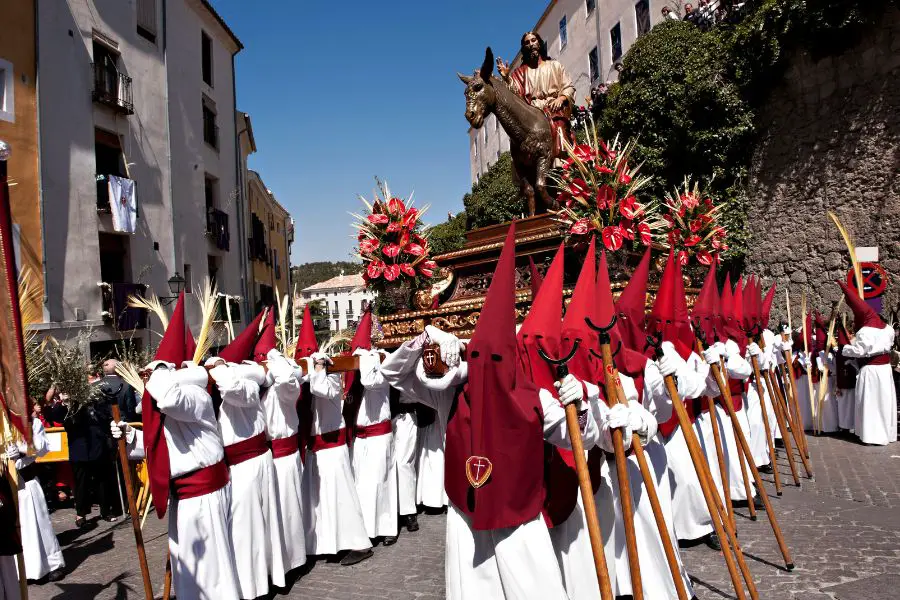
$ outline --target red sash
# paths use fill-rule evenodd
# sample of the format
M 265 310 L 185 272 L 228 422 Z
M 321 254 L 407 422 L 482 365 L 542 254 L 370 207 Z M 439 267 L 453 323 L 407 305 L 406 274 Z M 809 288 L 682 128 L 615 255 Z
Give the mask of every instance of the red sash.
M 271 442 L 271 446 L 274 458 L 280 458 L 289 456 L 299 451 L 299 441 L 298 434 L 287 437 L 278 439 L 273 439 Z
M 311 450 L 313 452 L 339 447 L 347 444 L 347 431 L 344 427 L 340 429 L 315 436 L 312 441 Z
M 860 368 L 861 369 L 866 366 L 890 365 L 890 356 L 887 352 L 869 357 L 857 358 L 857 362 Z
M 228 446 L 224 448 L 226 462 L 229 466 L 233 466 L 264 454 L 269 450 L 265 432 L 263 432 L 252 437 Z
M 183 500 L 210 494 L 223 488 L 229 481 L 229 471 L 224 460 L 215 464 L 172 479 L 171 484 L 171 495 L 177 499 Z
M 367 438 L 385 435 L 392 433 L 392 422 L 389 420 L 366 426 L 358 427 L 356 431 L 356 438 Z

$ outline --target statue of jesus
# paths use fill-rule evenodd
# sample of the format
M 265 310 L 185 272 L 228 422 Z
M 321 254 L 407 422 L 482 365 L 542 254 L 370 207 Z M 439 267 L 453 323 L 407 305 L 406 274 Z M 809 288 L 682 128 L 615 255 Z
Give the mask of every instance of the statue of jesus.
M 561 63 L 547 56 L 543 40 L 537 32 L 529 31 L 521 37 L 521 47 L 522 65 L 513 70 L 503 59 L 498 57 L 496 63 L 498 71 L 510 89 L 529 103 L 544 112 L 550 118 L 554 128 L 554 142 L 559 150 L 561 145 L 559 141 L 561 136 L 574 143 L 570 128 L 570 121 L 574 107 L 575 88 L 567 72 Z

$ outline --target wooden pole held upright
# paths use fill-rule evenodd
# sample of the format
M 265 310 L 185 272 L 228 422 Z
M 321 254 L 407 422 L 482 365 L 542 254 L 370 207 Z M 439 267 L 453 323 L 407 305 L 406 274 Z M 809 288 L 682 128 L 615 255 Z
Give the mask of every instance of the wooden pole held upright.
M 124 434 L 118 441 L 118 455 L 125 482 L 126 492 L 136 545 L 146 600 L 153 600 L 154 596 L 142 533 L 140 518 L 135 501 L 132 477 Z M 117 424 L 121 421 L 120 408 L 114 401 L 111 405 L 112 417 Z

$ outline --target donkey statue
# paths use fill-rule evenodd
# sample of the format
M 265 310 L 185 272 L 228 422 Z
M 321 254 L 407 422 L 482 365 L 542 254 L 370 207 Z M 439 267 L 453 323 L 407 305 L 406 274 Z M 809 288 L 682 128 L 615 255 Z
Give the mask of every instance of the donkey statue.
M 466 118 L 473 128 L 480 129 L 489 114 L 494 113 L 509 137 L 514 179 L 526 201 L 529 215 L 533 216 L 538 212 L 535 197 L 535 191 L 541 197 L 541 213 L 556 207 L 556 201 L 551 196 L 547 188 L 547 177 L 559 153 L 555 149 L 551 122 L 541 110 L 532 106 L 514 92 L 501 80 L 492 76 L 494 61 L 492 50 L 488 46 L 483 65 L 471 76 L 457 74 L 466 86 Z

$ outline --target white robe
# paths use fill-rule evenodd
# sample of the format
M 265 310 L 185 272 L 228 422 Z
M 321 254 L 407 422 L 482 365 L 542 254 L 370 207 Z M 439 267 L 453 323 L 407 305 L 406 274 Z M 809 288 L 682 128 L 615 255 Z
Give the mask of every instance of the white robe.
M 333 555 L 343 550 L 365 550 L 371 547 L 354 481 L 348 446 L 344 445 L 307 453 L 304 475 L 304 486 L 308 496 L 310 520 L 307 524 L 307 553 L 314 555 Z M 313 421 L 311 435 L 316 436 L 342 429 L 345 425 L 342 413 L 342 387 L 338 376 L 329 375 L 323 370 L 308 374 L 313 400 Z
M 354 439 L 351 453 L 354 478 L 367 533 L 370 538 L 385 536 L 396 536 L 398 532 L 398 507 L 396 467 L 393 456 L 394 446 L 392 431 L 387 434 L 371 437 Z M 364 390 L 356 422 L 359 428 L 390 421 L 389 385 L 385 381 L 380 368 L 380 354 L 376 351 L 360 356 L 359 378 Z
M 205 600 L 236 600 L 241 596 L 230 526 L 231 483 L 222 488 L 209 494 L 187 499 L 169 498 L 169 545 L 175 594 L 178 598 Z M 170 476 L 174 478 L 220 462 L 224 457 L 223 444 L 218 429 L 211 398 L 206 390 L 196 385 L 178 383 L 175 369 L 156 369 L 147 384 L 147 390 L 156 399 L 158 408 L 166 417 L 164 421 L 164 433 L 169 452 Z
M 252 599 L 266 594 L 269 590 L 269 577 L 271 573 L 273 585 L 285 587 L 285 572 L 284 557 L 286 550 L 281 527 L 281 518 L 274 464 L 271 451 L 267 451 L 261 455 L 229 467 L 232 487 L 231 516 L 232 539 L 240 541 L 234 547 L 242 598 Z M 212 373 L 220 375 L 216 381 L 222 400 L 219 410 L 219 428 L 226 447 L 265 433 L 266 422 L 260 399 L 260 382 L 265 381 L 265 373 L 259 365 L 230 365 L 216 368 Z M 258 370 L 256 379 L 244 375 L 248 369 Z
M 749 380 L 749 386 L 743 396 L 744 411 L 748 428 L 744 430 L 751 452 L 754 464 L 759 467 L 770 464 L 768 442 L 763 415 L 763 404 L 757 389 L 755 374 Z M 765 395 L 764 381 L 759 381 L 764 397 Z M 761 377 L 763 372 L 760 366 Z
M 643 449 L 653 478 L 660 506 L 674 550 L 682 580 L 689 597 L 693 597 L 693 588 L 678 549 L 672 507 L 671 477 L 666 449 L 657 436 L 657 423 L 668 421 L 673 409 L 663 378 L 654 362 L 648 361 L 644 372 L 643 419 L 649 431 L 649 440 Z M 660 600 L 678 597 L 667 562 L 656 522 L 636 457 L 632 453 L 626 460 L 634 510 L 634 524 L 644 596 L 648 600 Z M 601 523 L 606 537 L 607 555 L 614 554 L 616 574 L 615 595 L 632 595 L 632 589 L 617 473 L 614 456 L 610 455 L 608 459 L 610 481 L 608 488 L 603 485 L 595 498 L 598 506 L 612 502 L 615 508 L 615 524 Z M 631 406 L 640 406 L 634 380 L 624 375 L 619 374 L 626 398 Z M 597 511 L 602 519 L 604 511 Z
M 18 505 L 22 544 L 26 575 L 28 580 L 38 580 L 66 565 L 50 520 L 49 513 L 44 494 L 38 479 L 35 478 L 21 486 L 18 492 Z M 39 419 L 32 419 L 32 437 L 36 456 L 44 456 L 49 450 L 48 442 L 43 425 Z M 21 457 L 16 460 L 16 468 L 21 469 L 34 464 L 35 456 L 25 456 L 27 448 L 20 444 Z M 12 557 L 14 565 L 16 557 Z
M 799 350 L 797 354 L 797 359 L 803 367 L 803 372 L 795 368 L 795 372 L 797 376 L 795 380 L 799 409 L 803 422 L 804 431 L 813 431 L 814 427 L 814 408 L 812 403 L 817 396 L 817 383 L 812 381 L 812 396 L 810 393 L 810 378 L 808 374 L 810 363 L 805 352 Z
M 855 391 L 855 430 L 863 444 L 884 445 L 897 441 L 897 399 L 891 364 L 862 366 L 859 371 Z M 853 342 L 842 347 L 844 356 L 855 358 L 869 357 L 890 352 L 894 341 L 894 331 L 889 325 L 882 328 L 863 327 L 857 332 Z
M 738 451 L 738 443 L 733 425 L 728 412 L 716 403 L 716 412 L 728 480 L 730 496 L 732 501 L 744 501 L 749 498 L 744 483 Z M 731 339 L 725 344 L 727 353 L 726 370 L 729 378 L 743 381 L 749 378 L 753 367 L 740 355 L 739 346 Z M 742 407 L 735 415 L 749 446 L 749 423 L 747 419 L 746 412 Z M 707 386 L 706 395 L 713 397 L 721 393 L 712 375 L 707 378 Z M 708 434 L 707 446 L 710 450 L 715 451 L 714 440 L 710 423 L 708 428 L 703 431 Z M 755 494 L 755 485 L 747 464 L 747 474 L 751 499 Z M 714 478 L 722 479 L 717 469 Z
M 844 430 L 853 431 L 855 428 L 855 387 L 851 388 L 844 388 L 838 389 L 836 386 L 836 401 L 838 406 L 839 422 L 839 427 Z M 858 370 L 856 361 L 852 359 L 846 358 L 844 362 L 849 364 L 854 370 Z
M 696 540 L 712 533 L 714 529 L 703 494 L 698 475 L 689 451 L 683 430 L 679 425 L 665 442 L 665 447 L 668 458 L 672 496 L 672 509 L 675 532 L 678 540 Z M 705 390 L 709 367 L 698 355 L 692 353 L 685 362 L 670 345 L 664 345 L 664 351 L 679 365 L 676 374 L 679 397 L 684 401 L 693 399 L 702 395 Z M 694 423 L 694 432 L 699 438 L 698 427 Z
M 474 530 L 468 517 L 450 502 L 448 510 L 445 566 L 446 592 L 448 600 L 489 599 L 525 600 L 533 598 L 564 600 L 568 598 L 546 523 L 541 515 L 517 527 L 480 531 Z M 409 397 L 426 404 L 437 401 L 447 405 L 442 412 L 449 414 L 455 397 L 449 391 L 466 380 L 467 370 L 465 362 L 452 371 L 447 380 L 448 390 L 440 393 L 430 389 L 415 374 L 416 363 L 421 358 L 421 340 L 414 340 L 404 344 L 382 363 L 382 370 L 390 384 Z M 551 394 L 544 392 L 540 396 L 544 409 L 544 439 L 564 447 L 568 444 L 564 410 Z M 596 443 L 598 431 L 591 417 L 583 435 L 587 448 Z M 594 577 L 592 568 L 584 577 Z
M 393 433 L 394 449 L 393 454 L 397 484 L 398 504 L 399 514 L 404 516 L 417 514 L 417 499 L 416 495 L 417 479 L 416 469 L 418 426 L 415 412 L 410 411 L 399 414 L 393 420 Z M 400 402 L 405 402 L 402 396 Z
M 827 364 L 829 371 L 824 396 L 821 403 L 816 406 L 819 413 L 819 427 L 821 432 L 828 433 L 832 433 L 838 431 L 840 418 L 839 413 L 839 401 L 835 393 L 836 389 L 836 379 L 835 375 L 836 363 L 833 354 L 830 353 L 826 356 L 824 352 L 819 352 L 819 365 Z M 819 387 L 820 383 L 815 385 L 816 397 L 818 400 Z
M 284 553 L 282 563 L 288 571 L 304 565 L 307 559 L 305 521 L 305 496 L 302 483 L 303 467 L 298 446 L 297 452 L 273 460 L 282 533 L 284 541 Z M 301 389 L 300 372 L 293 361 L 274 350 L 267 354 L 270 384 L 263 392 L 262 401 L 268 438 L 274 440 L 287 438 L 298 434 L 299 420 L 297 404 Z

